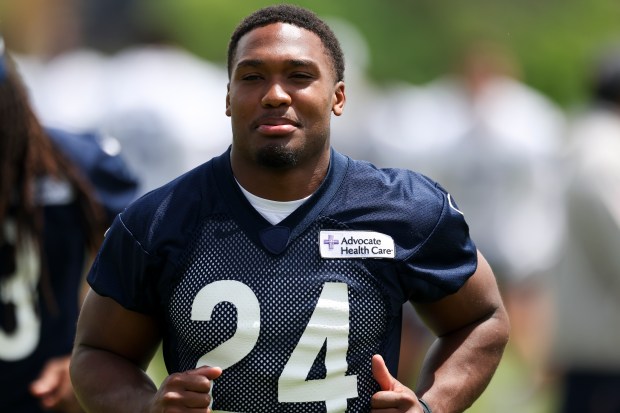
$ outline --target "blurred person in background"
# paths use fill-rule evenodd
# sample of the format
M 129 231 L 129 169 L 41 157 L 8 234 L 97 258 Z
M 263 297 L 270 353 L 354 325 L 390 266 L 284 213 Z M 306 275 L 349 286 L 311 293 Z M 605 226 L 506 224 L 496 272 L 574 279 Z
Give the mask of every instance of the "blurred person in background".
M 510 349 L 518 356 L 528 376 L 523 382 L 524 390 L 510 393 L 519 399 L 500 398 L 504 409 L 509 404 L 521 405 L 548 380 L 545 368 L 547 359 L 550 302 L 545 280 L 557 261 L 564 229 L 559 155 L 562 148 L 566 124 L 566 116 L 549 98 L 523 82 L 519 63 L 515 55 L 506 46 L 485 40 L 474 42 L 463 50 L 453 71 L 426 85 L 395 88 L 388 98 L 390 104 L 376 105 L 377 118 L 370 126 L 375 129 L 373 161 L 381 165 L 392 164 L 418 170 L 443 184 L 459 201 L 459 207 L 468 218 L 476 244 L 485 254 L 497 274 L 510 318 L 512 329 Z
M 24 86 L 0 38 L 0 411 L 4 413 L 36 413 L 50 410 L 71 413 L 81 411 L 73 392 L 68 373 L 69 361 L 84 284 L 84 271 L 103 238 L 103 232 L 114 216 L 135 197 L 136 182 L 119 156 L 110 154 L 114 144 L 101 142 L 95 135 L 76 135 L 43 127 L 33 112 Z
M 560 413 L 620 413 L 620 48 L 606 54 L 595 65 L 590 85 L 591 97 L 589 104 L 573 117 L 570 130 L 569 150 L 566 162 L 568 182 L 566 196 L 568 229 L 562 259 L 553 279 L 553 286 L 556 322 L 551 361 L 562 379 Z
M 123 153 L 141 178 L 141 193 L 147 192 L 166 183 L 181 174 L 203 163 L 206 159 L 219 154 L 228 147 L 230 139 L 229 121 L 221 107 L 221 96 L 228 77 L 224 67 L 201 58 L 177 42 L 149 2 L 137 0 L 91 0 L 80 7 L 80 17 L 84 23 L 84 43 L 90 48 L 108 53 L 103 81 L 107 98 L 105 108 L 97 127 L 119 139 L 123 147 Z
M 200 58 L 176 42 L 150 10 L 151 3 L 137 0 L 92 0 L 85 2 L 61 0 L 63 12 L 48 13 L 47 18 L 52 21 L 37 29 L 25 24 L 14 28 L 12 38 L 31 38 L 25 34 L 33 31 L 40 37 L 49 33 L 50 40 L 15 57 L 29 91 L 35 112 L 46 125 L 73 131 L 96 130 L 115 137 L 123 146 L 123 155 L 140 179 L 140 195 L 165 183 L 226 149 L 230 141 L 229 121 L 221 108 L 221 98 L 227 79 L 224 68 Z M 22 7 L 23 22 L 40 15 L 39 7 Z M 45 9 L 57 6 L 40 5 Z M 41 0 L 27 0 L 38 4 Z
M 97 127 L 118 139 L 122 145 L 124 155 L 141 178 L 141 193 L 147 192 L 166 183 L 177 176 L 199 165 L 211 157 L 224 151 L 230 143 L 229 121 L 221 107 L 227 76 L 223 68 L 199 58 L 182 47 L 172 43 L 165 34 L 152 32 L 133 37 L 132 43 L 108 58 L 106 65 L 105 87 L 108 98 L 105 111 Z

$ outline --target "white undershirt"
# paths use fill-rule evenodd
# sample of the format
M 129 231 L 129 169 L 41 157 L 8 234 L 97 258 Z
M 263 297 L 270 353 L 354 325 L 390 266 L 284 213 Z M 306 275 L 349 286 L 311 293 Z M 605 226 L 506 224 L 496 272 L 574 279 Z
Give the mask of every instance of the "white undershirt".
M 237 182 L 241 190 L 253 207 L 269 222 L 274 225 L 282 221 L 307 200 L 311 195 L 302 199 L 291 201 L 277 201 L 265 199 L 252 194 L 246 190 Z

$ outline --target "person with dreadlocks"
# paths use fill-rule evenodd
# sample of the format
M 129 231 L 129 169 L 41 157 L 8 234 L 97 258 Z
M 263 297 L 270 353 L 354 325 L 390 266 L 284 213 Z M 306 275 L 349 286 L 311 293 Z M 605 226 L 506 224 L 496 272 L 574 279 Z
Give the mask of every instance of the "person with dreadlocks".
M 80 135 L 43 128 L 28 101 L 27 91 L 6 52 L 0 36 L 0 413 L 33 413 L 51 410 L 69 413 L 82 411 L 73 393 L 68 371 L 83 283 L 84 270 L 103 238 L 103 232 L 113 217 L 136 196 L 137 183 L 120 156 L 106 153 L 99 144 L 95 135 Z

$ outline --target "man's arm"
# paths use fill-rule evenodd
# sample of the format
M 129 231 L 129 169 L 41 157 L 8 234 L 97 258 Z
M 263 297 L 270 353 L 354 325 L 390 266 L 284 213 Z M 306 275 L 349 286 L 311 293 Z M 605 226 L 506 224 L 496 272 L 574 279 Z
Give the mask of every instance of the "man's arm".
M 375 355 L 372 361 L 373 375 L 382 389 L 374 394 L 371 401 L 372 412 L 391 411 L 418 413 L 424 410 L 417 397 L 422 398 L 431 408 L 434 413 L 453 413 L 462 412 L 473 404 L 487 386 L 499 363 L 508 340 L 509 330 L 509 323 L 494 276 L 488 264 L 482 255 L 478 253 L 478 266 L 476 271 L 459 291 L 437 302 L 429 304 L 415 304 L 419 314 L 438 337 L 429 350 L 423 364 L 415 393 L 391 376 L 381 356 Z
M 509 336 L 509 322 L 494 275 L 485 258 L 478 252 L 478 266 L 476 272 L 459 291 L 437 302 L 428 304 L 417 304 L 415 309 L 438 337 L 429 350 L 423 364 L 418 383 L 416 395 L 422 398 L 430 405 L 434 412 L 461 412 L 472 405 L 489 383 L 500 361 Z
M 204 410 L 193 410 L 207 412 L 210 401 L 209 393 L 212 379 L 218 377 L 221 372 L 220 368 L 204 367 L 186 372 L 173 374 L 167 377 L 159 390 L 145 372 L 156 350 L 160 340 L 160 331 L 156 320 L 148 316 L 125 309 L 113 300 L 90 291 L 81 310 L 71 364 L 71 377 L 77 397 L 87 412 L 129 412 L 133 413 L 164 412 L 168 408 L 173 408 L 177 411 L 182 411 L 186 408 L 200 408 Z

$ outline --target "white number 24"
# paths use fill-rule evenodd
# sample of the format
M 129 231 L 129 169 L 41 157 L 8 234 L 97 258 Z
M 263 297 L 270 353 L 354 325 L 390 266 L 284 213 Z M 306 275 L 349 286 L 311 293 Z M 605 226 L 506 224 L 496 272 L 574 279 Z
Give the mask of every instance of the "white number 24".
M 296 347 L 292 353 L 278 380 L 278 402 L 308 402 L 325 401 L 328 413 L 345 411 L 348 398 L 358 397 L 356 375 L 346 375 L 347 368 L 346 355 L 348 350 L 349 318 L 348 287 L 345 283 L 328 282 L 324 286 L 312 315 Z M 216 305 L 221 302 L 229 302 L 237 307 L 237 329 L 233 336 L 216 348 L 202 356 L 197 363 L 197 367 L 205 365 L 216 366 L 225 369 L 240 361 L 249 354 L 258 341 L 260 329 L 260 305 L 256 296 L 248 286 L 240 282 L 232 280 L 220 280 L 212 283 L 202 288 L 195 297 L 192 308 L 191 319 L 199 321 L 209 321 Z M 327 373 L 325 379 L 305 380 L 320 350 L 326 342 L 325 368 Z

